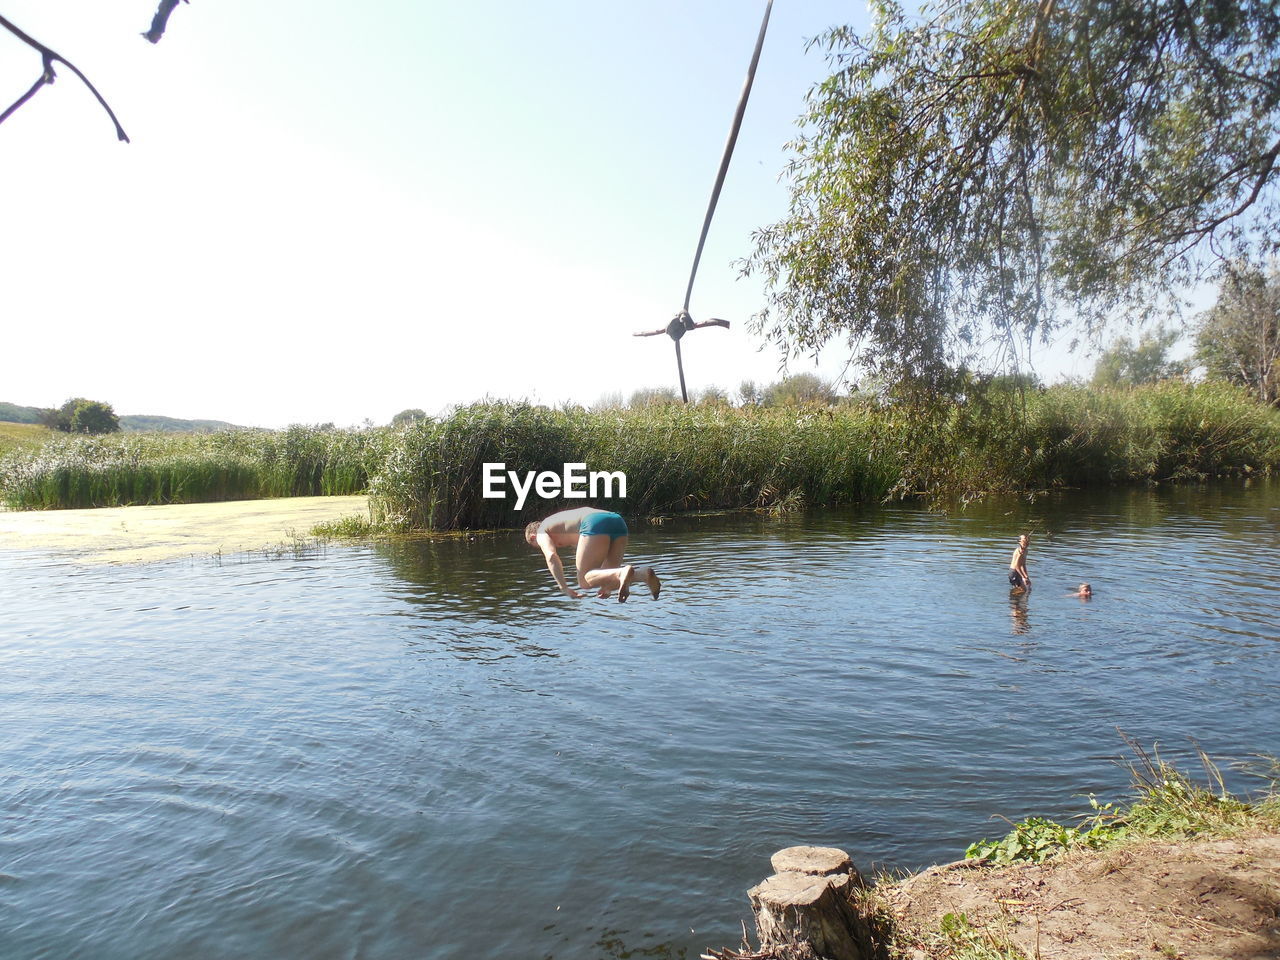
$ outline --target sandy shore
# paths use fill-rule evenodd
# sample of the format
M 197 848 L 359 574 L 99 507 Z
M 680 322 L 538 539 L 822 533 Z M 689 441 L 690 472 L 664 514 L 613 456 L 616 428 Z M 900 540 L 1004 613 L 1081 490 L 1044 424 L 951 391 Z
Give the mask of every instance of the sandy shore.
M 313 525 L 353 515 L 368 516 L 368 498 L 361 496 L 292 498 L 199 504 L 42 511 L 0 511 L 0 550 L 36 551 L 87 563 L 143 563 L 189 556 L 224 554 L 272 548 L 308 537 Z

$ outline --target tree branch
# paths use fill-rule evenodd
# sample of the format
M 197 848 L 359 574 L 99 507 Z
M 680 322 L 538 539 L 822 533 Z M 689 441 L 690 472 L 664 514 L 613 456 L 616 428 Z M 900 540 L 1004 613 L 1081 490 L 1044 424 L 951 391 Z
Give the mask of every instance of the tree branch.
M 178 4 L 179 0 L 161 0 L 153 19 L 149 30 L 141 34 L 152 44 L 158 43 L 166 30 L 169 17 Z M 182 0 L 182 2 L 189 2 L 189 0 Z
M 1218 228 L 1242 214 L 1255 203 L 1270 180 L 1277 161 L 1280 157 L 1280 141 L 1277 141 L 1267 152 L 1255 159 L 1260 168 L 1256 176 L 1250 193 L 1236 207 L 1205 222 L 1193 224 L 1170 235 L 1174 243 L 1189 237 L 1193 238 L 1190 246 L 1181 251 L 1179 255 L 1206 237 L 1215 233 Z
M 43 85 L 53 82 L 53 75 L 51 64 L 46 62 L 44 71 L 28 91 L 24 94 L 0 115 L 0 124 L 38 92 Z
M 0 26 L 40 53 L 42 58 L 43 71 L 41 76 L 32 87 L 0 116 L 1 123 L 36 94 L 42 86 L 52 83 L 54 79 L 53 62 L 62 63 L 78 76 L 94 95 L 114 124 L 119 141 L 130 142 L 128 137 L 108 103 L 83 73 L 75 65 L 22 31 L 4 17 L 0 15 Z

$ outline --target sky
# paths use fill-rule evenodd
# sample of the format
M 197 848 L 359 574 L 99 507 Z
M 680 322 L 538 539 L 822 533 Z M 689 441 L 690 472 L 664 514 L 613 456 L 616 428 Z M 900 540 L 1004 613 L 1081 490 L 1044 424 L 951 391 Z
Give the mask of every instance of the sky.
M 631 334 L 661 328 L 681 307 L 696 242 L 764 9 L 764 0 L 493 1 L 488 3 L 196 0 L 178 6 L 159 45 L 144 41 L 155 0 L 0 0 L 0 14 L 80 68 L 107 98 L 132 141 L 120 144 L 105 112 L 68 68 L 0 127 L 0 345 L 0 402 L 54 407 L 73 395 L 108 401 L 119 414 L 156 414 L 273 427 L 294 423 L 384 423 L 406 407 L 436 412 L 485 397 L 590 405 L 606 395 L 678 385 L 671 342 Z M 724 317 L 733 327 L 695 331 L 681 341 L 689 390 L 778 380 L 780 356 L 748 331 L 746 321 L 764 305 L 764 286 L 735 265 L 752 251 L 751 232 L 784 216 L 788 194 L 780 178 L 808 89 L 831 72 L 820 50 L 806 51 L 806 42 L 835 24 L 868 25 L 864 2 L 776 0 L 752 95 L 700 266 L 690 310 L 695 320 Z M 40 75 L 40 56 L 0 32 L 0 100 L 11 103 Z M 1042 348 L 1031 360 L 1046 380 L 1092 372 L 1093 359 Z M 832 348 L 816 359 L 792 360 L 789 370 L 836 377 L 848 357 Z

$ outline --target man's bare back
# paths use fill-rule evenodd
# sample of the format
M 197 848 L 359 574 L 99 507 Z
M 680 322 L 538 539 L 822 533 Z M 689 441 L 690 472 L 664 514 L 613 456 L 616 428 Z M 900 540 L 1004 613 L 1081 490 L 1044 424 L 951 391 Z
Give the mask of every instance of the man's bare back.
M 596 508 L 585 507 L 559 512 L 548 517 L 538 524 L 539 531 L 546 534 L 556 548 L 576 545 L 579 541 L 581 521 L 589 515 L 608 512 Z

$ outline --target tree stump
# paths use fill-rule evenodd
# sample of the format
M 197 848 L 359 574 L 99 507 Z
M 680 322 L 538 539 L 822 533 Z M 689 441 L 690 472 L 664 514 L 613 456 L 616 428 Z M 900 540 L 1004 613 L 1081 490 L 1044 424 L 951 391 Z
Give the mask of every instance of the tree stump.
M 757 934 L 762 948 L 807 942 L 818 956 L 832 960 L 870 960 L 872 953 L 868 926 L 849 901 L 852 890 L 866 886 L 862 877 L 845 852 L 833 848 L 791 847 L 775 853 L 771 862 L 776 873 L 748 892 L 756 918 Z
M 849 875 L 852 885 L 861 888 L 865 888 L 865 881 L 847 853 L 836 848 L 807 846 L 792 846 L 779 851 L 772 856 L 771 863 L 775 874 L 793 872 L 814 875 L 834 877 L 840 875 Z

